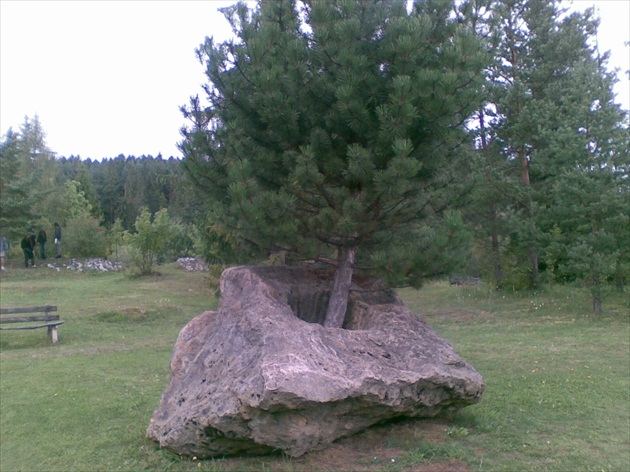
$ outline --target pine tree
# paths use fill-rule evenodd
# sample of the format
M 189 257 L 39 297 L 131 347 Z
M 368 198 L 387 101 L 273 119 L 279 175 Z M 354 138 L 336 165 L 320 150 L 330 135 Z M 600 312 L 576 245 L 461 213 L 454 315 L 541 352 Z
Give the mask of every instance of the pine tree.
M 474 136 L 473 140 L 474 152 L 470 159 L 471 164 L 468 178 L 472 182 L 470 195 L 465 210 L 466 223 L 473 229 L 475 239 L 466 270 L 470 273 L 488 275 L 492 273 L 497 287 L 502 286 L 503 270 L 500 254 L 502 227 L 500 214 L 505 205 L 507 190 L 511 185 L 506 178 L 504 165 L 500 165 L 496 158 L 500 151 L 496 146 L 496 134 L 492 128 L 496 123 L 496 109 L 492 101 L 496 86 L 492 79 L 492 72 L 497 69 L 500 62 L 496 53 L 498 46 L 497 28 L 494 23 L 495 19 L 492 12 L 493 0 L 475 0 L 463 5 L 460 18 L 477 35 L 490 58 L 489 62 L 483 73 L 486 78 L 483 84 L 483 104 L 473 115 L 467 124 L 470 133 Z
M 13 238 L 21 237 L 27 226 L 33 219 L 32 209 L 33 203 L 31 190 L 33 183 L 33 176 L 23 171 L 23 161 L 20 156 L 20 144 L 18 135 L 9 129 L 0 144 L 0 225 L 3 229 L 4 235 Z
M 299 12 L 294 1 L 261 2 L 253 12 L 240 4 L 225 11 L 237 39 L 218 44 L 209 38 L 197 53 L 205 63 L 209 83 L 205 88 L 210 106 L 203 110 L 197 97 L 184 112 L 193 124 L 181 146 L 191 178 L 210 196 L 211 227 L 214 233 L 255 254 L 277 249 L 307 257 L 326 256 L 334 251 L 335 275 L 325 326 L 342 327 L 353 270 L 360 265 L 403 282 L 419 285 L 423 277 L 439 271 L 437 262 L 448 243 L 461 242 L 461 220 L 451 212 L 439 228 L 437 224 L 454 197 L 451 186 L 462 185 L 464 123 L 479 102 L 480 71 L 485 58 L 472 32 L 453 16 L 453 5 L 442 0 L 417 2 L 408 14 L 405 1 L 341 0 L 303 2 Z
M 546 214 L 554 223 L 553 230 L 549 232 L 549 258 L 557 277 L 567 280 L 581 280 L 591 291 L 593 313 L 600 314 L 606 293 L 609 291 L 610 283 L 619 273 L 621 266 L 622 277 L 628 275 L 627 245 L 629 241 L 630 215 L 630 200 L 627 185 L 613 169 L 603 166 L 586 171 L 578 169 L 568 172 L 554 182 L 551 193 L 554 205 L 546 209 Z
M 602 143 L 620 133 L 619 126 L 625 120 L 609 94 L 614 75 L 605 71 L 606 55 L 599 56 L 593 46 L 598 24 L 590 11 L 565 15 L 559 1 L 537 0 L 492 1 L 488 7 L 489 19 L 477 31 L 483 31 L 495 53 L 494 65 L 488 70 L 488 102 L 479 114 L 488 111 L 490 115 L 483 133 L 488 144 L 484 147 L 483 162 L 496 178 L 483 178 L 477 196 L 486 203 L 478 205 L 488 217 L 484 226 L 492 233 L 494 253 L 498 255 L 498 246 L 505 246 L 517 268 L 528 262 L 528 286 L 537 286 L 538 272 L 554 264 L 546 253 L 553 228 L 546 210 L 553 205 L 552 186 L 564 175 L 578 168 L 586 171 L 599 166 L 599 158 L 589 151 L 594 142 Z
M 606 294 L 613 279 L 620 288 L 630 274 L 630 188 L 628 182 L 630 175 L 630 135 L 628 131 L 627 114 L 615 103 L 612 91 L 616 74 L 604 70 L 605 58 L 597 57 L 582 63 L 574 75 L 575 86 L 565 92 L 574 102 L 571 115 L 564 124 L 564 129 L 546 138 L 553 154 L 570 153 L 574 156 L 574 165 L 556 173 L 545 198 L 540 198 L 539 224 L 549 242 L 549 254 L 545 260 L 557 279 L 564 280 L 581 280 L 591 289 L 593 313 L 599 314 Z M 588 94 L 583 89 L 583 84 L 588 84 Z
M 32 119 L 26 117 L 18 132 L 8 131 L 0 144 L 0 183 L 1 201 L 0 222 L 6 230 L 6 234 L 16 237 L 22 234 L 28 226 L 32 225 L 47 212 L 46 202 L 54 187 L 54 180 L 56 169 L 54 154 L 47 146 L 45 142 L 45 133 L 37 116 Z

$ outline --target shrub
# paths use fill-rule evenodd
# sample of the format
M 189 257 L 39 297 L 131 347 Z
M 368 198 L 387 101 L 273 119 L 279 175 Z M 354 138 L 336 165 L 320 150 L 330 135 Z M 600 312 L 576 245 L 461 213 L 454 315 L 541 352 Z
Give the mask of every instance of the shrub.
M 171 226 L 170 239 L 167 244 L 166 250 L 162 257 L 168 260 L 174 260 L 180 257 L 191 256 L 195 256 L 195 242 L 198 237 L 197 230 L 193 225 L 180 223 L 173 223 Z
M 104 228 L 100 226 L 99 221 L 95 218 L 86 214 L 81 214 L 69 220 L 64 230 L 62 240 L 62 255 L 69 257 L 105 257 L 106 253 L 106 237 Z
M 125 236 L 126 232 L 123 228 L 121 220 L 118 218 L 110 229 L 107 233 L 107 241 L 108 255 L 113 256 L 116 260 L 120 260 L 122 249 L 125 244 Z
M 137 218 L 135 224 L 136 234 L 127 233 L 125 238 L 131 249 L 131 259 L 140 272 L 140 275 L 147 275 L 153 273 L 153 266 L 157 263 L 159 258 L 164 256 L 173 233 L 172 224 L 166 209 L 162 209 L 155 213 L 153 220 L 148 209 L 143 208 Z

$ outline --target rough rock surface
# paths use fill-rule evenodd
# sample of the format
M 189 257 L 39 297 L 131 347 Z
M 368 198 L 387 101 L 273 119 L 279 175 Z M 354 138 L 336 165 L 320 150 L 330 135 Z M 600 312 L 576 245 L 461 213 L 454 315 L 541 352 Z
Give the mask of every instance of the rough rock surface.
M 354 284 L 344 329 L 328 329 L 321 325 L 326 310 L 331 274 L 299 268 L 277 267 L 238 267 L 224 271 L 221 282 L 222 301 L 217 311 L 204 313 L 191 321 L 179 334 L 171 361 L 171 379 L 147 430 L 147 436 L 179 454 L 206 457 L 244 453 L 257 454 L 280 450 L 293 457 L 323 447 L 341 437 L 358 432 L 376 423 L 397 417 L 429 417 L 479 402 L 484 388 L 483 378 L 457 354 L 449 343 L 439 336 L 391 292 L 363 284 Z

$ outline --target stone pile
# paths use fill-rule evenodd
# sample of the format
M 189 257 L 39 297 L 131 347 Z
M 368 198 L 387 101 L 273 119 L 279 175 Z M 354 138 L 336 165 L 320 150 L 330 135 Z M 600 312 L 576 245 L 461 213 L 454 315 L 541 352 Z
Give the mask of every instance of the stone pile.
M 481 285 L 484 283 L 480 278 L 476 277 L 465 277 L 455 276 L 457 277 L 452 277 L 450 280 L 450 285 L 455 285 L 459 286 L 464 285 Z
M 59 271 L 63 269 L 71 270 L 79 272 L 90 271 L 104 272 L 125 270 L 125 268 L 122 262 L 108 260 L 100 258 L 90 258 L 80 261 L 72 258 L 69 262 L 57 264 L 53 263 L 49 263 L 46 267 Z
M 179 258 L 176 262 L 182 268 L 187 271 L 207 271 L 208 267 L 202 260 L 198 258 L 188 257 Z

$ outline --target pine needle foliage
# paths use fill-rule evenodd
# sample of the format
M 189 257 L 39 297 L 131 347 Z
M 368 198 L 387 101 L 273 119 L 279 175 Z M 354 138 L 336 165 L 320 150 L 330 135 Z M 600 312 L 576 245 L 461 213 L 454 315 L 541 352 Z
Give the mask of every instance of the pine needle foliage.
M 417 2 L 409 12 L 405 1 L 342 0 L 336 1 L 280 1 L 260 2 L 254 10 L 241 3 L 223 10 L 234 31 L 235 39 L 218 44 L 208 37 L 198 50 L 199 59 L 205 64 L 208 83 L 204 88 L 209 105 L 205 107 L 197 96 L 182 110 L 192 125 L 182 130 L 185 139 L 181 144 L 188 173 L 208 200 L 210 236 L 227 242 L 233 255 L 240 252 L 258 256 L 281 250 L 300 258 L 336 257 L 338 268 L 364 267 L 396 284 L 420 284 L 424 277 L 449 270 L 443 249 L 463 238 L 457 215 L 446 211 L 452 208 L 463 182 L 467 151 L 463 124 L 480 102 L 480 73 L 486 58 L 473 31 L 458 20 L 456 5 L 441 0 Z M 433 261 L 424 257 L 428 251 L 438 257 Z

